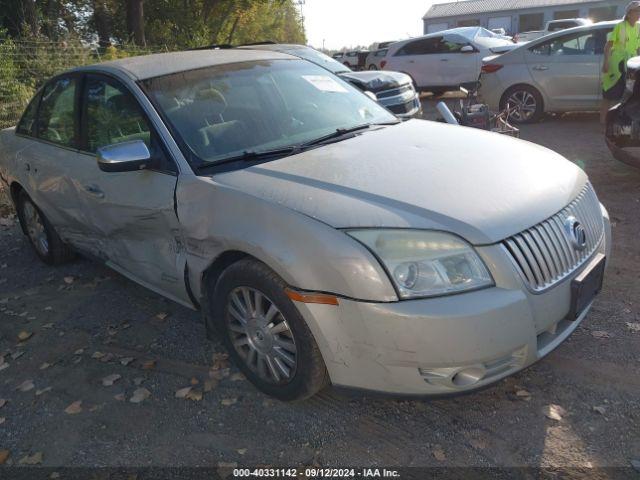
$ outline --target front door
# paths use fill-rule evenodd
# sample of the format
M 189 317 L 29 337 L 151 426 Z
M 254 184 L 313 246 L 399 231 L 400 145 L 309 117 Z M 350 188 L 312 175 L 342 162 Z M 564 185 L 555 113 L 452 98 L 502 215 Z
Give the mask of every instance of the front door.
M 479 57 L 477 50 L 469 41 L 460 35 L 452 34 L 445 34 L 437 46 L 435 54 L 433 55 L 434 61 L 438 66 L 437 71 L 437 81 L 436 85 L 443 86 L 457 87 L 463 84 L 475 82 L 478 80 L 480 72 Z M 469 51 L 463 51 L 466 46 Z
M 177 179 L 177 169 L 134 96 L 120 83 L 104 76 L 88 75 L 85 80 L 82 96 L 81 160 L 74 174 L 84 210 L 89 220 L 88 226 L 93 252 L 105 259 L 113 268 L 158 291 L 179 301 L 188 302 L 184 278 L 186 259 L 178 220 L 174 206 L 174 195 Z M 131 172 L 109 173 L 99 170 L 96 159 L 96 152 L 101 147 L 136 140 L 144 141 L 158 164 L 154 169 Z
M 603 57 L 605 30 L 599 29 L 556 37 L 533 47 L 527 53 L 527 64 L 532 77 L 541 90 L 546 94 L 550 109 L 560 109 L 565 110 L 574 108 L 582 110 L 597 108 L 600 95 L 600 73 Z

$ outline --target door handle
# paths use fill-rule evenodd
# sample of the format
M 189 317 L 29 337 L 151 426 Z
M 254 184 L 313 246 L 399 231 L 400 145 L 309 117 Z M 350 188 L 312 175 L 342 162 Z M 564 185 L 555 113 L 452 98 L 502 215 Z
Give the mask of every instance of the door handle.
M 407 62 L 412 64 L 416 62 L 413 60 L 410 60 Z
M 440 59 L 441 62 L 447 62 L 450 60 L 446 59 Z
M 94 185 L 85 185 L 84 187 L 85 191 L 99 198 L 104 198 L 105 194 L 104 193 L 98 186 Z
M 533 70 L 540 71 L 544 71 L 549 70 L 549 66 L 539 65 L 533 67 Z

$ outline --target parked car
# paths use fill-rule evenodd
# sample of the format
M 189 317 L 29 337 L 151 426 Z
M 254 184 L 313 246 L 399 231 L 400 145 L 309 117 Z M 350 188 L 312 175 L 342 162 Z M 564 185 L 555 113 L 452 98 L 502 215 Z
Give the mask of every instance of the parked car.
M 341 62 L 346 66 L 351 69 L 356 69 L 360 63 L 359 56 L 359 51 L 349 51 L 344 53 L 344 55 L 341 59 Z
M 561 19 L 549 21 L 543 30 L 537 31 L 532 31 L 520 33 L 517 36 L 518 42 L 527 42 L 535 40 L 551 33 L 581 26 L 588 26 L 593 23 L 590 19 L 575 18 L 571 19 Z
M 385 58 L 389 50 L 385 48 L 386 49 L 381 49 L 370 52 L 367 57 L 366 62 L 366 70 L 382 70 L 384 65 L 382 62 L 386 63 Z
M 609 110 L 606 123 L 606 142 L 615 159 L 640 169 L 640 57 L 634 57 L 627 62 L 627 70 L 626 91 L 620 103 Z
M 479 76 L 483 58 L 493 53 L 506 51 L 517 47 L 514 43 L 480 27 L 462 27 L 395 43 L 389 47 L 384 68 L 405 73 L 412 77 L 417 89 L 439 92 L 475 84 Z
M 319 51 L 307 46 L 292 44 L 277 44 L 269 42 L 243 46 L 238 48 L 276 51 L 289 54 L 312 62 L 334 73 L 363 91 L 375 94 L 378 102 L 400 118 L 405 119 L 419 115 L 422 110 L 420 99 L 408 75 L 396 72 L 353 72 L 349 68 Z
M 583 170 L 546 148 L 487 132 L 421 120 L 402 122 L 347 82 L 314 64 L 280 52 L 229 49 L 167 53 L 129 58 L 81 67 L 54 77 L 37 92 L 17 126 L 0 132 L 0 178 L 8 185 L 23 230 L 37 254 L 48 265 L 68 261 L 74 251 L 85 252 L 133 280 L 185 306 L 202 311 L 208 336 L 221 338 L 237 366 L 263 392 L 285 400 L 307 398 L 329 384 L 363 390 L 423 396 L 460 393 L 486 386 L 529 366 L 556 348 L 579 326 L 600 288 L 611 243 L 609 218 Z
M 332 58 L 337 61 L 339 61 L 343 58 L 345 53 L 343 52 L 337 52 L 332 55 Z
M 524 123 L 537 121 L 546 112 L 590 111 L 599 109 L 601 98 L 600 74 L 607 34 L 612 30 L 617 22 L 603 22 L 595 24 L 561 31 L 521 46 L 500 56 L 486 58 L 483 63 L 479 94 L 482 99 L 492 109 L 516 108 L 511 118 L 514 122 Z

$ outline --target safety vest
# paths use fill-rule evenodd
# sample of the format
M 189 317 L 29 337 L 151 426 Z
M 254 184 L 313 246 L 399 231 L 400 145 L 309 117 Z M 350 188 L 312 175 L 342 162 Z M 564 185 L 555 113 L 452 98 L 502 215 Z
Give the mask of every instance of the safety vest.
M 613 42 L 610 53 L 608 73 L 602 75 L 602 86 L 604 91 L 607 91 L 617 84 L 626 68 L 626 63 L 629 59 L 638 55 L 638 50 L 640 47 L 640 31 L 638 24 L 631 26 L 625 19 L 615 26 L 614 30 L 608 35 L 608 40 Z M 622 72 L 620 68 L 621 62 L 623 65 Z

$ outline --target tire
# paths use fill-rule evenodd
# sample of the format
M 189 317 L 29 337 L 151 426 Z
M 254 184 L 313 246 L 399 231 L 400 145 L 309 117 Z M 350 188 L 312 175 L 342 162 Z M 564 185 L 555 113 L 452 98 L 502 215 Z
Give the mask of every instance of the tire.
M 18 217 L 23 230 L 35 252 L 42 261 L 49 265 L 57 265 L 65 263 L 73 259 L 75 255 L 68 245 L 63 242 L 47 218 L 31 199 L 26 192 L 22 191 L 18 195 L 17 210 Z
M 534 123 L 540 120 L 544 113 L 544 105 L 542 96 L 536 88 L 528 85 L 517 85 L 507 90 L 502 97 L 500 104 L 500 110 L 503 111 L 512 107 L 521 107 L 508 117 L 510 121 L 517 124 L 523 124 Z M 522 109 L 526 107 L 526 111 Z
M 372 71 L 378 70 L 377 66 L 373 64 L 371 65 L 370 65 L 368 69 Z
M 216 284 L 211 305 L 212 317 L 216 330 L 222 334 L 223 341 L 232 359 L 245 376 L 262 392 L 284 401 L 297 401 L 306 399 L 314 395 L 329 384 L 329 377 L 320 351 L 309 328 L 296 307 L 284 292 L 287 287 L 284 281 L 264 264 L 252 259 L 244 259 L 233 264 L 222 273 Z M 259 295 L 261 307 L 257 306 Z

